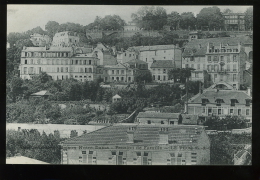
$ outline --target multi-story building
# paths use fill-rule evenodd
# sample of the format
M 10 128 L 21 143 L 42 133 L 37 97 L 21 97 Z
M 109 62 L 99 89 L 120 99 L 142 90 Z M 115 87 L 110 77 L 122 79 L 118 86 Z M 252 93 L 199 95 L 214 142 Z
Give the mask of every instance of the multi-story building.
M 135 52 L 135 54 L 134 55 L 138 57 L 138 59 L 148 63 L 148 68 L 151 69 L 151 66 L 155 59 L 156 60 L 171 60 L 175 62 L 176 68 L 181 68 L 182 51 L 178 46 L 172 45 L 156 45 L 152 46 L 142 46 L 130 47 L 127 51 Z
M 223 15 L 225 19 L 224 23 L 225 25 L 225 29 L 228 30 L 240 30 L 244 31 L 245 29 L 245 18 L 244 20 L 245 14 L 243 13 L 224 13 Z
M 138 116 L 136 118 L 136 123 L 143 124 L 149 124 L 153 125 L 157 124 L 161 124 L 170 125 L 168 124 L 174 125 L 178 125 L 180 123 L 179 121 L 181 117 L 180 113 L 169 113 L 151 112 L 139 112 Z
M 220 38 L 200 39 L 194 40 L 188 43 L 185 47 L 182 57 L 183 57 L 182 62 L 182 68 L 188 67 L 200 71 L 205 69 L 210 76 L 210 81 L 214 83 L 221 82 L 219 81 L 224 81 L 230 84 L 239 89 L 241 84 L 243 84 L 243 73 L 246 67 L 246 62 L 248 58 L 244 45 L 252 42 L 252 38 L 246 37 L 242 37 L 232 38 L 231 37 L 225 38 Z
M 95 74 L 97 65 L 99 65 L 99 60 L 95 57 L 86 57 L 81 54 L 75 54 L 73 47 L 53 47 L 48 48 L 44 47 L 24 47 L 21 54 L 20 73 L 20 77 L 23 79 L 31 79 L 35 75 L 42 73 L 40 72 L 45 72 L 49 75 L 55 80 L 73 78 L 83 81 L 88 80 L 95 80 Z
M 133 82 L 134 80 L 134 69 L 130 68 L 127 67 L 120 63 L 116 65 L 108 65 L 104 66 L 103 76 L 104 82 L 116 82 L 114 81 L 121 82 Z
M 142 30 L 140 28 L 136 26 L 136 23 L 132 22 L 128 22 L 128 24 L 123 27 L 124 31 L 137 31 Z
M 93 132 L 77 137 L 68 139 L 61 144 L 62 148 L 61 151 L 62 159 L 61 164 L 82 164 L 113 165 L 210 165 L 210 141 L 203 126 L 193 125 L 180 125 L 176 126 L 168 125 L 144 125 L 132 124 L 126 123 L 128 124 L 119 124 L 112 126 L 108 126 Z
M 206 70 L 195 70 L 191 71 L 191 76 L 189 80 L 192 81 L 199 81 L 203 83 L 203 87 L 206 88 L 211 84 L 210 77 Z
M 247 119 L 252 119 L 252 97 L 247 94 L 246 92 L 232 89 L 231 90 L 232 86 L 228 86 L 223 83 L 219 84 L 204 90 L 204 92 L 196 95 L 190 99 L 189 100 L 185 107 L 185 111 L 190 114 L 193 114 L 198 115 L 202 118 L 213 115 L 216 115 L 220 117 L 224 117 L 227 115 L 232 115 L 243 116 Z M 223 87 L 220 90 L 219 87 Z M 188 110 L 187 108 L 188 105 Z
M 151 74 L 152 72 L 153 81 L 160 82 L 169 82 L 172 80 L 170 80 L 168 75 L 169 71 L 176 68 L 176 67 L 173 60 L 156 60 L 152 63 L 151 68 Z
M 135 59 L 139 58 L 138 57 L 137 53 L 136 53 L 134 48 L 128 48 L 128 50 L 124 51 L 122 48 L 122 50 L 117 52 L 117 59 L 118 63 L 122 63 L 123 64 L 131 60 Z
M 52 46 L 56 46 L 60 47 L 67 46 L 78 45 L 79 43 L 79 38 L 80 40 L 79 36 L 76 32 L 66 31 L 64 32 L 59 32 L 54 35 L 52 43 Z
M 35 46 L 39 46 L 41 47 L 45 46 L 49 46 L 52 40 L 51 39 L 48 35 L 43 35 L 36 33 L 32 34 L 34 35 L 30 35 L 30 39 L 34 45 Z

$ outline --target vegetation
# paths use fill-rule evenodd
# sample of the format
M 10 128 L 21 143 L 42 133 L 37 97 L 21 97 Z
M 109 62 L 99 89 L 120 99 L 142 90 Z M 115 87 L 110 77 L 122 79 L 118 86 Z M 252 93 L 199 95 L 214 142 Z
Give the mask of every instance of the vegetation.
M 58 144 L 65 139 L 60 138 L 60 136 L 59 131 L 55 131 L 53 135 L 52 133 L 48 135 L 44 132 L 41 135 L 38 130 L 32 129 L 30 130 L 24 130 L 20 131 L 8 130 L 6 132 L 6 157 L 10 157 L 14 156 L 19 153 L 20 155 L 39 160 L 45 162 L 53 164 L 60 164 L 61 160 L 61 148 Z

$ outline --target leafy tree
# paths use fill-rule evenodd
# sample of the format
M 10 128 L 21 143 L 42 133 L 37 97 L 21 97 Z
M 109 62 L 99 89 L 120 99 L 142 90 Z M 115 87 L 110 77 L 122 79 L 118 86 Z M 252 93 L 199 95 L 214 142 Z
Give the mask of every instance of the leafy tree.
M 172 11 L 169 15 L 168 13 L 167 21 L 167 25 L 168 25 L 174 28 L 174 30 L 177 30 L 178 27 L 181 19 L 181 17 L 178 12 L 174 11 Z
M 195 29 L 196 19 L 193 13 L 191 12 L 185 12 L 181 14 L 180 27 L 183 29 Z
M 50 37 L 51 37 L 52 39 L 55 34 L 56 33 L 58 32 L 59 28 L 59 23 L 55 21 L 48 21 L 46 25 L 45 24 L 45 29 Z
M 167 21 L 167 14 L 165 9 L 161 7 L 148 6 L 144 6 L 140 8 L 139 8 L 137 12 L 132 14 L 131 16 L 133 20 L 133 21 L 137 22 L 137 27 L 138 25 L 141 29 L 142 28 L 150 30 L 152 29 L 154 30 L 158 30 L 162 29 L 163 26 L 166 25 Z
M 150 71 L 148 70 L 139 70 L 134 73 L 134 78 L 136 82 L 145 82 L 143 81 L 147 82 L 151 82 L 152 80 L 152 75 Z
M 245 12 L 245 26 L 247 30 L 250 29 L 252 30 L 253 28 L 253 7 L 249 7 Z
M 212 6 L 214 7 L 210 7 L 204 8 L 202 9 L 198 15 L 197 13 L 197 20 L 198 26 L 202 27 L 203 26 L 207 26 L 210 28 L 208 29 L 219 28 L 223 28 L 224 26 L 224 18 L 220 10 L 217 6 Z
M 225 9 L 224 9 L 223 13 L 226 13 L 224 14 L 228 13 L 232 13 L 233 11 L 228 8 L 227 8 Z

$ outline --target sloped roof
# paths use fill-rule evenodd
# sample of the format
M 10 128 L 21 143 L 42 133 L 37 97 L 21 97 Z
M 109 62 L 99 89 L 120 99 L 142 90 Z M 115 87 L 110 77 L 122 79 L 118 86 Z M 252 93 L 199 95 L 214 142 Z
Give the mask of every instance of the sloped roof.
M 41 91 L 40 91 L 36 93 L 31 94 L 31 96 L 40 96 L 53 95 L 51 94 L 45 90 Z
M 118 69 L 116 68 L 120 69 L 124 68 L 125 69 L 126 68 L 123 64 L 119 63 L 115 65 L 106 65 L 105 68 L 109 69 L 107 68 L 114 69 Z
M 172 60 L 156 60 L 156 61 L 152 63 L 151 68 L 175 68 L 174 63 L 174 61 Z
M 208 43 L 213 43 L 214 46 L 218 46 L 222 43 L 223 44 L 229 44 L 230 46 L 234 45 L 238 45 L 238 43 L 247 44 L 253 44 L 252 38 L 251 38 L 247 36 L 241 36 L 237 37 L 227 37 L 215 38 L 199 39 L 195 39 L 189 42 L 185 45 L 185 48 L 183 53 L 183 57 L 194 55 L 195 56 L 204 56 L 206 53 Z M 195 49 L 195 52 L 192 53 L 192 50 Z M 202 45 L 200 49 L 198 45 Z
M 200 134 L 204 131 L 204 127 L 195 125 L 180 125 L 176 126 L 168 125 L 153 125 L 121 124 L 117 124 L 119 125 L 109 126 L 87 134 L 77 137 L 68 139 L 62 144 L 67 145 L 71 144 L 102 145 L 159 145 L 159 134 L 160 128 L 164 127 L 168 127 L 168 136 L 169 142 L 175 141 L 177 142 L 173 144 L 190 145 L 194 145 L 198 144 L 198 141 L 190 142 L 192 136 L 193 140 L 197 140 L 200 138 Z M 138 140 L 138 142 L 131 143 L 127 143 L 128 139 L 127 132 L 130 127 L 136 127 L 134 134 L 134 140 Z M 196 130 L 198 133 L 197 135 Z
M 6 164 L 50 164 L 48 163 L 34 159 L 23 156 L 16 156 L 14 157 L 10 157 L 8 158 L 7 156 L 6 160 Z
M 181 113 L 162 113 L 154 112 L 156 113 L 148 112 L 139 112 L 138 116 L 136 117 L 139 118 L 164 118 L 171 119 L 173 118 L 178 119 L 180 114 Z
M 198 116 L 199 115 L 187 114 L 183 114 L 181 115 L 183 119 L 182 120 L 182 124 L 192 125 L 196 125 L 197 124 Z
M 202 101 L 202 99 L 208 99 L 209 101 L 209 103 L 216 103 L 216 99 L 223 99 L 224 103 L 222 104 L 229 104 L 231 103 L 231 99 L 237 99 L 238 101 L 239 102 L 235 104 L 246 104 L 246 99 L 252 99 L 251 97 L 246 94 L 246 93 L 242 91 L 230 90 L 221 90 L 217 91 L 213 90 L 208 90 L 210 91 L 206 91 L 201 94 L 198 94 L 189 100 L 189 103 L 201 103 Z
M 111 55 L 109 51 L 104 51 L 103 54 L 103 65 L 116 65 L 117 63 L 117 59 L 113 56 Z
M 132 65 L 136 63 L 139 64 L 147 64 L 147 63 L 141 60 L 136 59 L 132 59 L 132 60 L 125 62 Z
M 120 98 L 122 97 L 117 94 L 111 98 L 114 98 L 112 99 L 116 98 Z

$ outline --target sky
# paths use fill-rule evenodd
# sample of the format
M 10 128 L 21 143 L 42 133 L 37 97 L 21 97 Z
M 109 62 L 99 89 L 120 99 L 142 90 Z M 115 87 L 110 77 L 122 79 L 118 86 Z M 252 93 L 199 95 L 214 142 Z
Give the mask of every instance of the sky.
M 44 31 L 46 25 L 48 21 L 55 21 L 60 24 L 68 22 L 78 23 L 85 26 L 93 22 L 96 16 L 103 17 L 107 15 L 118 15 L 127 22 L 131 21 L 131 14 L 136 12 L 141 6 L 119 5 L 7 5 L 7 33 L 14 32 L 24 32 L 33 28 L 40 26 Z M 211 6 L 196 6 L 160 6 L 166 9 L 167 14 L 173 11 L 177 11 L 178 13 L 189 12 L 193 12 L 195 16 L 199 13 L 202 8 Z M 230 9 L 234 12 L 244 12 L 249 6 L 218 6 L 222 12 L 226 8 Z

